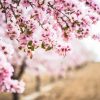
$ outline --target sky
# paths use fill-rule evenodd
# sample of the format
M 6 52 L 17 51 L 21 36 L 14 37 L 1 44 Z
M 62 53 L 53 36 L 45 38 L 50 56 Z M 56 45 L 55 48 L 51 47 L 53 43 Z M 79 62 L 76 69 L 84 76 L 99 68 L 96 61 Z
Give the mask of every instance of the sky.
M 96 40 L 94 40 L 89 37 L 90 38 L 86 38 L 82 40 L 82 42 L 85 46 L 86 48 L 94 52 L 96 55 L 95 61 L 100 62 L 100 41 Z M 96 34 L 96 33 L 100 35 L 100 22 L 98 22 L 97 25 L 93 26 L 91 29 L 92 32 Z
M 95 61 L 100 62 L 100 42 L 90 39 L 87 38 L 82 41 L 82 42 L 88 50 L 93 51 L 94 52 L 96 56 L 94 58 Z

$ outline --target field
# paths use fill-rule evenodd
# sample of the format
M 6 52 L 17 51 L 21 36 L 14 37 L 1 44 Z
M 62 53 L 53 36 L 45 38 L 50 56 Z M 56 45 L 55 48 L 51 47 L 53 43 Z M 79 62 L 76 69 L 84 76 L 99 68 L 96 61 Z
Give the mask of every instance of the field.
M 34 76 L 34 73 L 30 73 L 30 72 L 26 70 L 25 74 L 23 75 L 23 79 L 26 83 L 26 88 L 25 92 L 21 95 L 20 94 L 20 99 L 23 100 L 100 100 L 100 63 L 90 63 L 85 66 L 79 69 L 76 69 L 67 73 L 66 77 L 62 79 L 57 80 L 54 82 L 50 82 L 50 78 L 51 77 L 47 76 L 42 77 L 42 80 L 41 91 L 37 92 L 35 92 L 35 88 L 36 84 Z M 12 100 L 11 95 L 12 94 L 2 93 L 0 95 L 0 100 Z

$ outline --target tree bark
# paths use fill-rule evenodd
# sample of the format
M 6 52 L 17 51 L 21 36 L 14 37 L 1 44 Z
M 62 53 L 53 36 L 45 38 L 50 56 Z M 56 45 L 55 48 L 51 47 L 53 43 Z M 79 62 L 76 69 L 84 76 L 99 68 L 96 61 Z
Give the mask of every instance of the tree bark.
M 12 100 L 19 100 L 19 94 L 17 93 L 12 93 Z
M 41 81 L 40 75 L 39 77 L 37 74 L 36 78 L 36 82 L 35 91 L 40 91 Z
M 55 78 L 52 76 L 51 75 L 50 80 L 51 83 L 55 82 Z
M 25 70 L 26 66 L 25 59 L 24 59 L 21 66 L 20 65 L 20 70 L 16 76 L 15 72 L 14 75 L 13 74 L 12 78 L 15 79 L 19 80 L 23 74 Z M 21 96 L 17 93 L 12 93 L 12 100 L 19 100 L 19 96 Z M 13 66 L 14 66 L 14 65 L 13 64 Z M 16 71 L 16 70 L 15 69 L 15 71 Z

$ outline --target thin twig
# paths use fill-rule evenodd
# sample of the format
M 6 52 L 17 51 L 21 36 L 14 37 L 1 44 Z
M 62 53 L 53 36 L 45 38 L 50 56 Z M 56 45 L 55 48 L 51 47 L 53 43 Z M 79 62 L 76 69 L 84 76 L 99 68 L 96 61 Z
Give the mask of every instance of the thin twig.
M 69 21 L 71 21 L 69 17 L 65 14 L 59 10 L 54 7 L 52 7 L 54 6 L 49 3 L 51 2 L 48 2 L 48 6 L 52 8 L 53 9 L 54 9 L 62 14 L 66 17 L 67 17 Z

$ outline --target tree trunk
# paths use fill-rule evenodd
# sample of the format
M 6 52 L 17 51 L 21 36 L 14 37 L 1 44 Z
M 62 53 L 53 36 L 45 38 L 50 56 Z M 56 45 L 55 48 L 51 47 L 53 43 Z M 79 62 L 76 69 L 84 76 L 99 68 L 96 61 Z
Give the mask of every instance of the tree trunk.
M 21 66 L 20 65 L 20 70 L 16 76 L 15 72 L 14 75 L 11 77 L 14 79 L 20 80 L 20 79 L 24 72 L 26 67 L 25 59 L 24 59 Z M 15 100 L 19 100 L 20 95 L 17 93 L 12 93 L 12 99 Z M 14 66 L 14 65 L 13 64 L 13 66 Z M 15 71 L 16 71 L 16 70 L 15 69 Z
M 40 75 L 39 77 L 37 74 L 36 78 L 36 82 L 35 91 L 40 91 L 41 81 Z
M 19 94 L 17 93 L 12 93 L 13 97 L 12 95 L 12 100 L 19 100 Z
M 55 79 L 52 75 L 50 78 L 50 83 L 56 82 L 55 81 Z
M 58 80 L 64 79 L 63 78 L 63 76 L 62 75 L 58 75 Z

